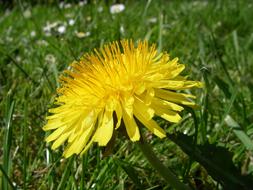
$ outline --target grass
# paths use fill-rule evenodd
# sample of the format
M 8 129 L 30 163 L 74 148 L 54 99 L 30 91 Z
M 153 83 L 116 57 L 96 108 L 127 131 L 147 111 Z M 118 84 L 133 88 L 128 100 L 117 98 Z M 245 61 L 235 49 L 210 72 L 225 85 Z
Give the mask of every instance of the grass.
M 127 1 L 123 12 L 113 15 L 109 11 L 110 5 L 102 1 L 81 6 L 77 3 L 68 8 L 65 3 L 61 9 L 57 4 L 44 5 L 40 4 L 32 6 L 19 0 L 12 9 L 0 9 L 0 115 L 1 119 L 0 136 L 0 189 L 136 189 L 170 189 L 169 185 L 153 170 L 136 145 L 123 138 L 117 140 L 112 150 L 113 154 L 107 157 L 102 156 L 103 149 L 95 146 L 86 154 L 82 157 L 74 156 L 69 159 L 62 158 L 62 147 L 54 152 L 50 148 L 44 141 L 46 135 L 42 130 L 48 108 L 52 106 L 58 84 L 58 77 L 65 68 L 74 60 L 79 58 L 82 54 L 111 41 L 123 38 L 131 38 L 135 41 L 143 39 L 156 43 L 159 50 L 169 52 L 172 57 L 179 57 L 181 63 L 186 64 L 189 78 L 205 81 L 205 89 L 192 92 L 198 96 L 199 110 L 188 110 L 182 113 L 183 119 L 180 124 L 173 125 L 160 121 L 169 134 L 186 134 L 195 140 L 190 142 L 185 136 L 173 136 L 169 139 L 161 140 L 155 137 L 148 140 L 163 163 L 172 169 L 179 178 L 196 189 L 226 189 L 227 180 L 230 180 L 234 171 L 252 181 L 253 167 L 252 139 L 253 135 L 253 22 L 252 2 L 247 0 L 181 1 L 150 1 Z M 224 167 L 225 174 L 216 174 L 210 169 L 210 163 L 215 163 L 215 166 Z M 46 25 L 57 22 L 48 36 L 43 29 Z M 57 31 L 58 27 L 62 25 L 66 26 L 66 31 L 62 34 Z M 202 155 L 192 154 L 196 148 L 200 151 Z M 82 38 L 78 37 L 79 31 L 87 35 Z M 67 24 L 71 18 L 75 21 L 74 25 Z M 189 142 L 193 146 L 187 146 L 181 142 Z M 213 156 L 205 157 L 208 153 L 214 153 Z M 220 179 L 224 175 L 229 177 Z M 231 157 L 231 163 L 227 161 Z

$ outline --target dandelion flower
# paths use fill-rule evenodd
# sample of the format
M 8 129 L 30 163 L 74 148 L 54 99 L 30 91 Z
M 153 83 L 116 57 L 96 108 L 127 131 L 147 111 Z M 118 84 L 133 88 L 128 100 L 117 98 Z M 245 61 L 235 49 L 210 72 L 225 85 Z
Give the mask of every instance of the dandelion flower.
M 179 64 L 177 58 L 171 60 L 169 56 L 166 52 L 160 53 L 157 52 L 155 45 L 149 46 L 147 42 L 140 41 L 135 48 L 133 41 L 123 40 L 120 42 L 114 42 L 109 44 L 98 50 L 95 49 L 93 53 L 86 54 L 78 61 L 71 63 L 71 70 L 66 70 L 64 75 L 61 78 L 61 86 L 58 90 L 58 96 L 55 101 L 56 107 L 49 110 L 51 115 L 47 117 L 47 123 L 43 128 L 45 131 L 54 130 L 46 139 L 47 143 L 53 141 L 52 149 L 56 149 L 63 144 L 67 145 L 63 156 L 68 157 L 74 154 L 83 154 L 95 141 L 100 146 L 106 146 L 112 137 L 114 131 L 121 127 L 125 127 L 127 133 L 131 141 L 138 141 L 140 137 L 139 127 L 137 126 L 136 121 L 140 122 L 155 135 L 161 138 L 165 137 L 167 133 L 152 119 L 156 115 L 170 122 L 177 123 L 181 119 L 179 112 L 183 110 L 183 105 L 192 106 L 196 104 L 190 100 L 196 96 L 179 92 L 177 90 L 189 89 L 193 87 L 201 87 L 203 83 L 196 81 L 191 81 L 180 75 L 186 66 Z

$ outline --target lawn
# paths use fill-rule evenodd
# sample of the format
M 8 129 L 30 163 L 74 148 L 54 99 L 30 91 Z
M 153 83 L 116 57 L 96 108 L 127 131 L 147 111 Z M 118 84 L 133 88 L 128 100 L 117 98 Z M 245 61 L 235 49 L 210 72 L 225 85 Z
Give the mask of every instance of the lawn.
M 51 132 L 45 132 L 41 129 L 46 123 L 46 117 L 53 104 L 59 82 L 58 78 L 74 60 L 78 60 L 84 54 L 107 43 L 120 39 L 147 40 L 150 44 L 155 43 L 159 52 L 167 51 L 173 59 L 177 57 L 187 67 L 183 73 L 191 80 L 198 80 L 204 82 L 204 88 L 185 91 L 196 95 L 197 109 L 187 108 L 180 114 L 183 119 L 175 125 L 160 118 L 154 118 L 168 134 L 164 139 L 158 138 L 142 127 L 142 131 L 146 140 L 153 148 L 157 156 L 175 175 L 181 181 L 194 189 L 251 189 L 253 185 L 253 48 L 253 1 L 245 0 L 175 0 L 121 1 L 125 8 L 114 14 L 110 9 L 116 1 L 109 1 L 71 2 L 27 3 L 15 0 L 13 6 L 0 4 L 0 168 L 0 189 L 6 190 L 11 189 L 81 189 L 174 189 L 158 173 L 145 158 L 137 145 L 125 137 L 117 138 L 114 146 L 106 148 L 100 147 L 95 144 L 83 156 L 75 155 L 67 159 L 62 156 L 64 145 L 54 151 L 50 147 L 50 143 L 45 143 L 45 138 Z

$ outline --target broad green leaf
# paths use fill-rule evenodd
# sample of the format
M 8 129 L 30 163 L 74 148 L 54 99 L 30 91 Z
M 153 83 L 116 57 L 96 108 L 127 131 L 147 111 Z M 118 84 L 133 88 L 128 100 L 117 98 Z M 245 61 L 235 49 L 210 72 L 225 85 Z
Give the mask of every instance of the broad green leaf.
M 237 136 L 247 149 L 253 151 L 253 142 L 249 137 L 242 129 L 236 121 L 229 115 L 228 114 L 225 118 L 225 122 L 231 129 L 232 127 L 232 129 L 236 136 Z
M 212 178 L 221 183 L 224 189 L 233 190 L 243 189 L 248 190 L 252 189 L 253 180 L 248 176 L 242 176 L 239 169 L 235 167 L 232 161 L 232 153 L 227 150 L 226 148 L 218 146 L 214 144 L 210 144 L 207 142 L 203 145 L 194 145 L 194 137 L 185 135 L 181 133 L 174 134 L 170 134 L 166 136 L 175 143 L 187 154 L 194 160 L 200 163 L 207 171 Z

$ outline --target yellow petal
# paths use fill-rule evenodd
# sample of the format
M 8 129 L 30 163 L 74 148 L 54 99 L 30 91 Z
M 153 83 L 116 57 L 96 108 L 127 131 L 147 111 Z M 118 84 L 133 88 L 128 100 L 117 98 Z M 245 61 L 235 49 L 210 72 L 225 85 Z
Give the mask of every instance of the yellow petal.
M 72 133 L 69 138 L 68 141 L 69 142 L 71 142 L 75 140 L 81 133 L 89 128 L 95 124 L 97 116 L 96 112 L 93 110 L 89 111 L 91 112 L 86 112 L 86 115 L 84 115 L 77 120 L 73 123 L 72 124 L 69 128 L 72 128 Z
M 152 83 L 152 81 L 158 81 L 164 78 L 164 74 L 158 73 L 153 73 L 153 74 L 148 76 L 147 78 L 150 82 L 151 80 L 151 85 Z
M 90 138 L 92 133 L 94 129 L 94 126 L 91 126 L 91 127 L 85 130 L 82 134 L 77 137 L 76 138 L 72 143 L 69 143 L 68 147 L 66 149 L 63 154 L 65 158 L 66 157 L 67 158 L 76 153 L 79 154 L 87 143 Z
M 153 98 L 152 100 L 152 104 L 157 106 L 160 107 L 158 106 L 168 109 L 178 111 L 182 111 L 184 108 L 183 107 L 171 102 L 166 101 L 159 98 Z
M 130 117 L 124 110 L 123 113 L 123 118 L 126 129 L 126 130 L 131 141 L 138 141 L 140 138 L 139 128 L 138 127 L 133 117 L 134 116 Z
M 185 81 L 181 81 L 165 80 L 159 80 L 161 81 L 153 82 L 152 85 L 154 88 L 164 88 L 174 90 L 178 90 L 183 88 L 185 83 L 183 82 Z
M 63 133 L 60 137 L 55 140 L 52 146 L 53 151 L 54 150 L 60 146 L 60 145 L 64 143 L 69 136 L 71 132 L 66 132 L 68 133 Z
M 163 108 L 158 106 L 153 106 L 151 107 L 155 110 L 155 114 L 159 116 L 168 121 L 175 123 L 177 123 L 181 120 L 181 116 L 176 112 L 166 109 Z
M 138 95 L 142 94 L 146 89 L 146 87 L 145 83 L 140 83 L 142 84 L 138 84 L 137 88 L 135 89 L 135 93 Z
M 44 132 L 45 131 L 55 129 L 63 126 L 64 125 L 66 124 L 62 122 L 58 119 L 53 119 L 55 120 L 48 120 L 47 124 L 43 127 Z
M 97 117 L 97 113 L 93 110 L 91 110 L 86 116 L 84 115 L 81 117 L 85 119 L 82 121 L 82 127 L 85 128 L 83 129 L 88 128 L 92 125 L 93 125 Z
M 155 89 L 155 96 L 165 100 L 173 102 L 191 106 L 195 105 L 195 103 L 190 101 L 188 98 L 195 98 L 195 96 L 188 94 L 172 92 L 173 91 L 159 89 Z
M 68 118 L 74 116 L 78 114 L 80 112 L 75 111 L 77 110 L 71 109 L 68 107 L 63 108 L 65 109 L 65 111 L 57 110 L 57 108 L 50 109 L 51 114 L 52 113 L 56 112 L 54 113 L 56 114 L 52 115 L 46 117 L 47 120 L 52 119 L 60 118 L 64 116 L 68 116 Z
M 150 88 L 146 90 L 146 92 L 140 95 L 139 96 L 143 102 L 147 105 L 151 104 L 151 102 L 155 94 L 155 92 L 153 88 Z
M 51 134 L 46 138 L 46 142 L 50 142 L 54 140 L 60 136 L 65 129 L 65 127 L 61 127 L 57 129 Z
M 161 138 L 164 138 L 166 135 L 165 131 L 153 120 L 152 119 L 148 120 L 146 118 L 144 114 L 140 110 L 136 110 L 135 108 L 134 113 L 134 114 L 140 122 L 152 132 L 152 133 Z
M 139 111 L 143 113 L 144 116 L 145 114 L 145 118 L 148 120 L 152 119 L 152 116 L 153 118 L 155 112 L 154 111 L 152 108 L 144 104 L 144 102 L 142 102 L 139 98 L 135 98 L 134 109 Z
M 161 62 L 154 64 L 152 64 L 151 67 L 147 73 L 147 74 L 151 76 L 157 73 L 163 74 L 163 76 L 170 75 L 171 75 L 171 79 L 172 78 L 176 77 L 173 75 L 172 74 L 173 71 L 179 69 L 177 75 L 183 70 L 185 66 L 182 64 L 178 64 L 178 58 L 174 58 L 173 60 L 169 61 L 169 57 L 167 55 L 163 55 L 162 60 L 159 61 Z
M 116 106 L 115 110 L 117 118 L 117 123 L 115 129 L 119 129 L 117 128 L 120 126 L 122 117 L 122 109 L 120 104 L 118 103 Z
M 185 65 L 181 64 L 177 64 L 176 67 L 177 68 L 174 68 L 168 72 L 166 74 L 166 78 L 171 79 L 176 77 L 185 69 Z
M 127 96 L 124 96 L 123 101 L 122 99 L 123 106 L 122 106 L 124 109 L 126 113 L 129 117 L 131 117 L 133 113 L 133 108 L 134 100 L 133 96 L 129 96 L 131 95 Z
M 83 149 L 86 145 L 87 143 L 91 138 L 92 133 L 95 129 L 94 125 L 93 125 L 85 131 L 80 137 L 78 141 L 78 146 L 75 151 L 75 153 L 79 154 Z
M 94 140 L 96 143 L 97 141 L 99 146 L 106 146 L 110 139 L 111 139 L 113 132 L 113 119 L 111 110 L 106 110 L 103 117 L 102 124 L 102 125 L 98 127 L 97 131 L 95 133 Z
M 184 88 L 182 89 L 187 89 L 195 87 L 199 88 L 203 88 L 204 84 L 202 82 L 196 81 L 185 81 Z
M 73 131 L 72 132 L 69 138 L 68 139 L 68 143 L 72 143 L 73 142 L 78 138 L 78 134 Z
M 95 138 L 91 138 L 88 144 L 87 143 L 85 147 L 80 154 L 81 155 L 82 155 L 89 149 L 93 142 L 93 139 Z
M 156 53 L 156 56 L 152 61 L 156 62 L 157 61 L 163 56 L 165 55 L 163 53 L 159 53 L 158 56 Z

